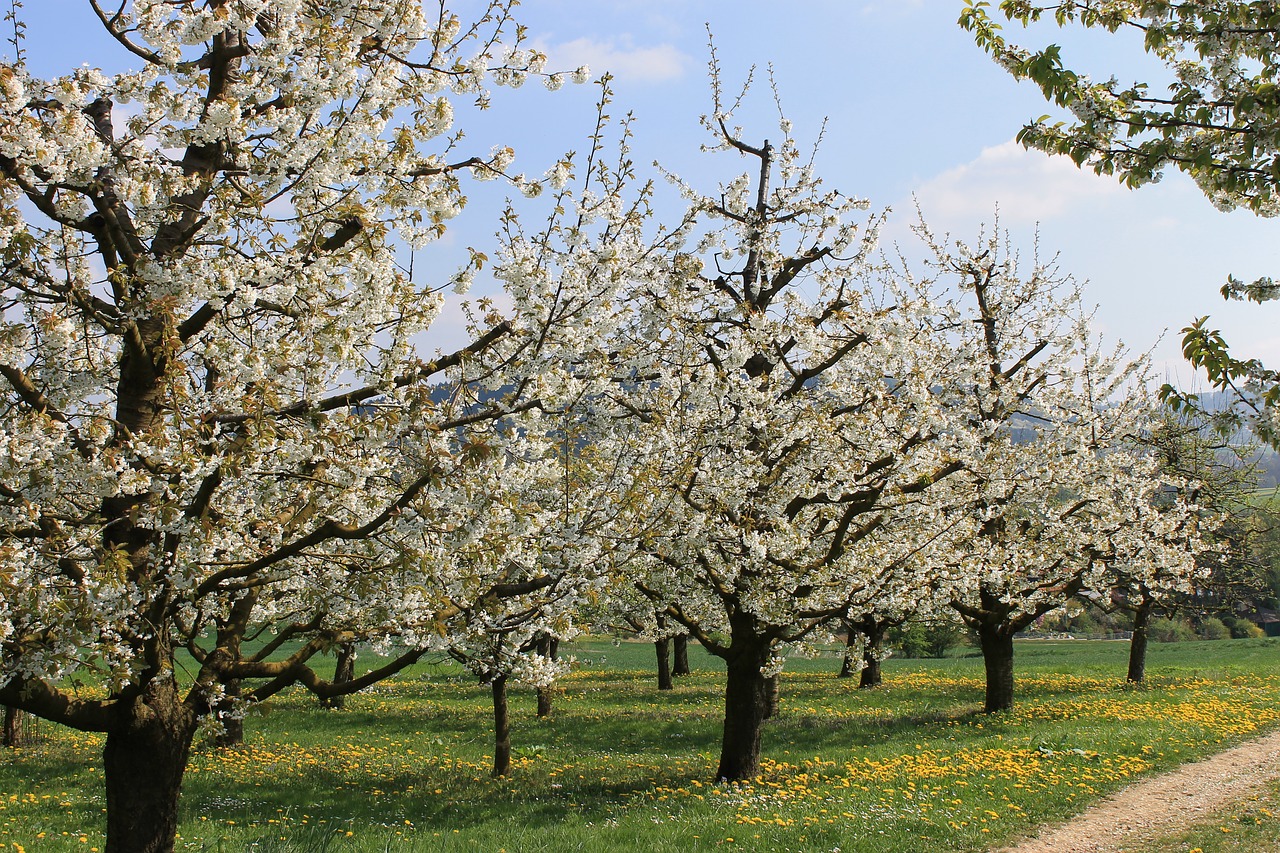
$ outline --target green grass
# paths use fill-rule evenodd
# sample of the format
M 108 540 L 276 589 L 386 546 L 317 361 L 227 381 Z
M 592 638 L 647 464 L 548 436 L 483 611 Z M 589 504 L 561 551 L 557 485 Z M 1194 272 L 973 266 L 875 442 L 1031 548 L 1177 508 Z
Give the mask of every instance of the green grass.
M 836 657 L 795 661 L 784 676 L 782 714 L 765 728 L 764 774 L 750 785 L 711 785 L 719 747 L 722 667 L 692 647 L 695 672 L 668 694 L 655 689 L 651 645 L 599 642 L 572 647 L 581 664 L 564 682 L 553 718 L 536 720 L 530 691 L 513 695 L 515 763 L 508 779 L 489 779 L 490 726 L 488 692 L 456 667 L 441 663 L 420 666 L 349 701 L 346 712 L 322 712 L 307 695 L 293 692 L 267 704 L 248 718 L 247 746 L 229 752 L 198 744 L 185 782 L 178 850 L 238 851 L 647 850 L 979 851 L 997 846 L 1048 820 L 1060 819 L 1135 777 L 1207 754 L 1280 723 L 1279 639 L 1154 645 L 1145 687 L 1124 685 L 1125 643 L 1034 640 L 1018 644 L 1018 709 L 1007 715 L 981 716 L 982 663 L 969 649 L 941 661 L 888 660 L 884 688 L 861 692 L 854 681 L 835 679 Z M 101 738 L 41 723 L 39 743 L 0 758 L 0 852 L 102 850 Z

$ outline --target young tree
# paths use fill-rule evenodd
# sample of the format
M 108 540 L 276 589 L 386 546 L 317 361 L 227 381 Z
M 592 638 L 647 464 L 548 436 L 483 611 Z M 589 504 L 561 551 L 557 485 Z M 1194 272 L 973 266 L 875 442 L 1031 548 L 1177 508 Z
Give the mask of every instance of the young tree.
M 506 688 L 513 683 L 533 685 L 538 691 L 540 717 L 549 712 L 549 690 L 570 663 L 552 654 L 553 644 L 579 634 L 578 615 L 606 595 L 610 577 L 602 570 L 610 530 L 617 527 L 618 505 L 627 499 L 627 487 L 603 476 L 593 448 L 583 445 L 572 426 L 572 405 L 554 414 L 542 413 L 512 418 L 500 433 L 505 445 L 499 450 L 496 437 L 478 474 L 439 489 L 440 519 L 449 527 L 442 558 L 457 567 L 447 573 L 453 579 L 444 588 L 451 614 L 438 626 L 448 653 L 492 688 L 495 731 L 493 776 L 505 776 L 511 765 L 511 730 Z M 470 519 L 448 514 L 446 506 L 470 507 Z
M 335 659 L 335 672 L 332 681 L 336 688 L 353 680 L 355 676 L 355 664 L 357 656 L 357 652 L 354 642 L 341 643 L 334 651 Z M 346 693 L 340 693 L 320 700 L 321 707 L 331 710 L 343 710 L 345 706 Z
M 654 647 L 656 663 L 656 681 L 658 691 L 674 690 L 671 641 L 667 620 L 661 611 L 651 614 L 645 614 L 641 611 L 633 610 L 624 615 L 625 622 L 639 637 L 652 641 Z M 649 615 L 648 620 L 641 617 Z
M 1213 204 L 1223 210 L 1246 208 L 1263 217 L 1280 213 L 1280 5 L 1242 0 L 1081 0 L 1044 4 L 1021 0 L 1003 0 L 998 5 L 1005 20 L 1025 25 L 1049 16 L 1061 27 L 1072 23 L 1113 32 L 1126 28 L 1142 32 L 1144 50 L 1168 66 L 1168 78 L 1161 87 L 1142 82 L 1123 85 L 1114 78 L 1100 82 L 1067 67 L 1056 44 L 1034 52 L 1010 43 L 988 11 L 990 3 L 967 0 L 959 22 L 993 58 L 1018 79 L 1029 79 L 1039 85 L 1046 99 L 1072 112 L 1073 120 L 1061 123 L 1047 116 L 1025 126 L 1017 136 L 1024 145 L 1067 156 L 1100 174 L 1114 174 L 1132 188 L 1156 181 L 1170 165 L 1190 175 Z M 1254 414 L 1251 425 L 1273 445 L 1280 440 L 1280 375 L 1253 359 L 1234 358 L 1221 334 L 1200 319 L 1184 330 L 1183 350 L 1194 366 L 1204 368 L 1213 387 L 1235 391 Z M 1224 297 L 1262 302 L 1280 298 L 1280 290 L 1268 276 L 1247 284 L 1232 277 L 1222 289 Z M 1188 406 L 1196 401 L 1166 386 L 1163 395 Z
M 428 15 L 412 0 L 134 2 L 90 5 L 109 37 L 141 70 L 107 76 L 87 66 L 51 81 L 34 78 L 21 60 L 0 69 L 0 262 L 4 266 L 0 353 L 4 413 L 0 444 L 0 702 L 62 724 L 104 733 L 108 852 L 172 850 L 180 785 L 195 728 L 237 683 L 251 701 L 300 681 L 323 698 L 359 689 L 418 659 L 451 606 L 434 559 L 445 551 L 432 490 L 470 476 L 498 416 L 533 405 L 529 382 L 566 342 L 553 329 L 590 312 L 593 301 L 567 285 L 552 294 L 532 293 L 517 269 L 503 279 L 515 306 L 509 318 L 478 316 L 473 345 L 426 361 L 415 355 L 414 338 L 434 320 L 442 297 L 409 277 L 395 245 L 421 246 L 439 235 L 464 202 L 462 180 L 500 176 L 512 155 L 506 147 L 482 157 L 453 157 L 452 98 L 485 99 L 486 79 L 514 85 L 541 71 L 542 56 L 521 48 L 506 0 L 495 0 L 466 22 L 440 3 Z M 318 676 L 309 661 L 327 648 L 391 636 L 398 640 L 392 661 L 338 687 Z M 94 699 L 61 687 L 70 674 L 100 680 L 107 695 Z M 193 679 L 184 677 L 174 659 L 180 648 L 196 658 Z M 510 391 L 478 404 L 471 389 L 481 384 Z M 427 384 L 447 379 L 458 392 L 438 400 Z M 247 638 L 267 625 L 265 644 L 249 649 Z M 464 286 L 483 257 L 454 280 Z M 511 29 L 516 48 L 498 43 Z

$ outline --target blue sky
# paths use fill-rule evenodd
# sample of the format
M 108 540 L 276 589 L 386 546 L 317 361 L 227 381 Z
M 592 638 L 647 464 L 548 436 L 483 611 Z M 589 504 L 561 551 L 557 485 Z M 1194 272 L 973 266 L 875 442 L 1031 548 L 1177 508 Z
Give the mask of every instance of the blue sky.
M 548 53 L 553 67 L 571 69 L 584 62 L 615 75 L 613 114 L 635 113 L 634 157 L 642 166 L 656 159 L 687 178 L 739 168 L 698 153 L 705 138 L 697 119 L 711 107 L 706 75 L 708 24 L 730 89 L 755 65 L 758 80 L 770 64 L 798 140 L 812 139 L 827 120 L 818 167 L 827 184 L 894 210 L 886 238 L 908 241 L 915 198 L 933 229 L 972 238 L 997 208 L 1014 244 L 1029 252 L 1038 232 L 1041 253 L 1058 253 L 1061 269 L 1089 282 L 1086 296 L 1098 305 L 1095 324 L 1108 338 L 1154 354 L 1161 367 L 1185 385 L 1192 376 L 1178 354 L 1178 328 L 1207 313 L 1240 352 L 1280 364 L 1280 307 L 1227 304 L 1216 293 L 1230 272 L 1244 279 L 1280 272 L 1277 223 L 1242 212 L 1218 213 L 1189 181 L 1176 173 L 1135 192 L 1077 169 L 1067 160 L 1022 150 L 1012 139 L 1025 121 L 1051 111 L 1031 84 L 1018 84 L 990 60 L 955 23 L 962 0 L 611 0 L 527 0 L 518 12 L 534 44 Z M 582 150 L 593 119 L 594 86 L 567 87 L 553 94 L 533 86 L 495 96 L 493 109 L 478 117 L 459 109 L 460 123 L 479 152 L 500 141 L 517 149 L 516 169 L 539 176 L 564 149 Z M 109 70 L 130 64 L 131 57 L 97 36 L 84 0 L 25 0 L 31 70 L 49 75 L 86 62 Z M 1144 57 L 1136 39 L 1045 27 L 1012 39 L 1028 45 L 1063 44 L 1067 62 L 1103 77 L 1160 81 L 1161 68 Z M 500 199 L 480 191 L 446 242 L 485 247 L 495 226 Z M 741 122 L 748 137 L 776 134 L 773 105 L 766 86 L 759 84 Z M 476 2 L 454 4 L 460 13 Z

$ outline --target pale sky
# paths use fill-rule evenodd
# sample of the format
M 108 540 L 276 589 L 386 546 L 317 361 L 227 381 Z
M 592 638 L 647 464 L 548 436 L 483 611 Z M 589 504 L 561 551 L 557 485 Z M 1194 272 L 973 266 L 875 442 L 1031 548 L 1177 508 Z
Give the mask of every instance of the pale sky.
M 1088 281 L 1087 297 L 1098 305 L 1098 331 L 1137 350 L 1155 349 L 1157 362 L 1184 385 L 1192 376 L 1179 354 L 1179 328 L 1208 313 L 1239 353 L 1280 364 L 1280 306 L 1225 303 L 1217 293 L 1229 273 L 1243 279 L 1280 274 L 1280 224 L 1243 212 L 1221 214 L 1181 175 L 1170 172 L 1160 184 L 1130 192 L 1113 180 L 1078 171 L 1069 160 L 1023 150 L 1012 141 L 1023 122 L 1052 111 L 1032 84 L 1017 84 L 956 26 L 962 0 L 525 0 L 517 11 L 534 45 L 549 53 L 551 68 L 571 69 L 584 62 L 615 75 L 614 117 L 635 113 L 633 157 L 643 170 L 654 159 L 687 178 L 726 174 L 741 166 L 697 152 L 705 137 L 697 118 L 709 110 L 707 27 L 713 32 L 727 87 L 733 90 L 755 64 L 758 86 L 740 120 L 747 138 L 777 135 L 776 113 L 764 79 L 770 64 L 797 140 L 813 140 L 826 118 L 826 137 L 816 164 L 827 185 L 870 200 L 873 209 L 892 208 L 887 238 L 907 240 L 916 198 L 931 228 L 973 238 L 996 209 L 1014 244 L 1029 252 L 1038 232 L 1041 253 L 1058 253 L 1060 268 Z M 492 109 L 478 118 L 459 108 L 459 122 L 478 154 L 499 142 L 517 150 L 515 169 L 537 177 L 566 149 L 584 150 L 594 117 L 595 86 L 570 86 L 551 94 L 532 83 L 517 92 L 498 92 Z M 25 0 L 31 70 L 48 76 L 86 62 L 109 71 L 134 64 L 131 56 L 99 37 L 85 0 Z M 1162 69 L 1143 56 L 1137 39 L 1046 27 L 1027 34 L 1010 26 L 1009 39 L 1030 46 L 1061 43 L 1067 63 L 1100 76 L 1159 83 Z M 484 184 L 446 241 L 454 245 L 491 246 L 504 189 Z M 479 3 L 453 4 L 461 15 Z M 416 262 L 430 268 L 429 249 Z

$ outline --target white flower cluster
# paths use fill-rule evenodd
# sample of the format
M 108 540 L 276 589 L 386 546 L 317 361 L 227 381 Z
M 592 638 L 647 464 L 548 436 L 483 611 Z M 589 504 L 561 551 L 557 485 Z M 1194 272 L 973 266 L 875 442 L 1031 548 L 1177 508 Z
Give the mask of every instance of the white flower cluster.
M 619 157 L 606 159 L 595 136 L 589 175 L 566 156 L 537 181 L 509 175 L 514 148 L 460 161 L 452 98 L 544 73 L 541 53 L 499 43 L 508 5 L 496 2 L 474 28 L 442 10 L 430 25 L 412 0 L 134 2 L 119 35 L 137 41 L 144 70 L 111 78 L 88 70 L 41 82 L 19 67 L 0 75 L 0 249 L 7 259 L 0 333 L 0 690 L 94 670 L 114 692 L 136 687 L 174 698 L 173 649 L 187 645 L 196 657 L 197 694 L 173 699 L 174 720 L 194 706 L 221 720 L 240 712 L 221 687 L 240 680 L 252 702 L 297 676 L 322 649 L 362 641 L 407 661 L 428 648 L 463 659 L 480 677 L 547 685 L 568 666 L 541 651 L 603 612 L 639 613 L 653 635 L 687 632 L 755 678 L 778 671 L 787 654 L 850 613 L 925 614 L 1003 607 L 1006 615 L 1036 612 L 1080 585 L 1102 590 L 1117 566 L 1164 590 L 1187 580 L 1208 523 L 1185 501 L 1154 508 L 1159 490 L 1173 488 L 1127 440 L 1147 427 L 1142 368 L 1093 346 L 1075 288 L 1038 263 L 1026 274 L 996 237 L 955 249 L 920 230 L 933 258 L 925 270 L 907 270 L 876 255 L 881 216 L 863 216 L 867 203 L 824 187 L 786 129 L 778 147 L 748 145 L 718 105 L 712 146 L 755 158 L 744 174 L 706 193 L 669 175 L 689 209 L 677 221 L 654 223 L 654 187 L 637 179 L 624 127 Z M 409 278 L 396 239 L 426 246 L 461 208 L 466 177 L 506 177 L 530 197 L 551 188 L 547 226 L 526 234 L 514 210 L 504 213 L 502 246 L 428 288 Z M 416 343 L 442 310 L 441 284 L 464 292 L 483 266 L 503 290 L 467 307 L 475 344 L 455 354 L 424 358 Z M 239 640 L 270 627 L 292 651 L 269 661 L 237 660 Z M 107 706 L 86 701 L 79 724 L 107 726 Z

